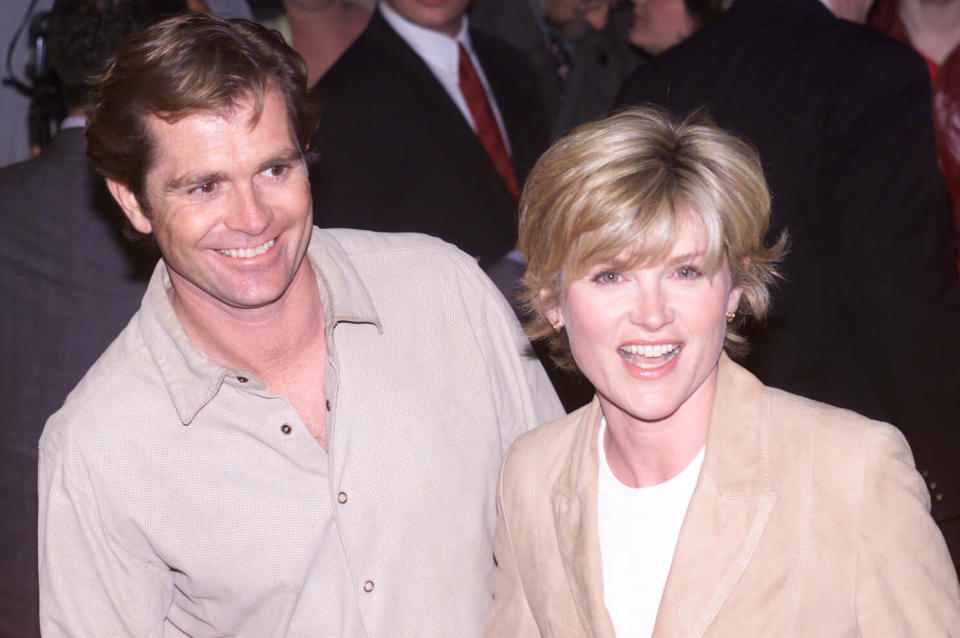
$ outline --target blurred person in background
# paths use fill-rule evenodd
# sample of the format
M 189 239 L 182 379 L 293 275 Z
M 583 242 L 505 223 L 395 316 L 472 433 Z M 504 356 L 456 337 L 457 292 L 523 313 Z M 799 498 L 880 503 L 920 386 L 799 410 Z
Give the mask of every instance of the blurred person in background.
M 688 38 L 716 18 L 724 10 L 724 0 L 633 0 L 633 22 L 628 35 L 630 43 L 652 56 L 657 55 Z
M 307 65 L 309 83 L 314 85 L 361 33 L 369 21 L 372 11 L 369 6 L 350 0 L 280 0 L 280 12 L 261 22 L 267 27 L 277 29 L 288 43 L 303 57 Z
M 4 370 L 0 393 L 3 411 L 0 417 L 0 512 L 0 559 L 6 567 L 0 575 L 0 637 L 20 638 L 38 635 L 36 550 L 37 544 L 37 443 L 45 420 L 61 406 L 68 393 L 136 311 L 158 254 L 146 246 L 133 246 L 121 236 L 121 212 L 86 159 L 85 110 L 88 105 L 89 78 L 100 73 L 125 37 L 159 20 L 188 10 L 184 0 L 56 0 L 52 7 L 49 36 L 50 58 L 68 113 L 48 147 L 35 159 L 0 168 L 0 219 L 7 230 L 0 238 L 0 297 L 6 307 L 0 315 L 0 369 Z
M 939 164 L 952 200 L 954 224 L 960 239 L 960 0 L 876 0 L 869 15 L 870 25 L 913 47 L 923 57 L 929 71 L 932 86 L 933 118 Z M 960 251 L 958 251 L 957 264 L 960 270 Z
M 615 8 L 610 0 L 472 0 L 469 12 L 472 23 L 479 29 L 490 33 L 513 45 L 527 56 L 537 73 L 553 135 L 558 135 L 577 125 L 603 116 L 609 110 L 621 82 L 641 61 L 642 56 L 629 46 L 627 35 L 631 20 L 629 4 L 621 3 Z

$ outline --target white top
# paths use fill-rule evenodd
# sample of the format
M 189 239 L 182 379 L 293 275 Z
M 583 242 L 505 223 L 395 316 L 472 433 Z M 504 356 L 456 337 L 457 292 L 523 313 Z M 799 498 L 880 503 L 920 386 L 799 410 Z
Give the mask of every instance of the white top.
M 460 31 L 452 38 L 442 33 L 416 24 L 408 20 L 395 11 L 385 2 L 379 2 L 379 8 L 384 18 L 398 34 L 417 54 L 421 58 L 443 87 L 456 105 L 471 128 L 476 133 L 476 126 L 472 115 L 459 87 L 459 51 L 458 44 L 462 44 L 469 55 L 483 86 L 504 140 L 508 152 L 512 157 L 512 149 L 500 111 L 481 64 L 476 55 L 470 39 L 468 17 L 463 15 Z
M 703 448 L 685 470 L 667 481 L 651 487 L 633 488 L 626 486 L 617 479 L 608 465 L 603 443 L 607 423 L 603 419 L 598 436 L 599 470 L 598 515 L 605 605 L 611 617 L 618 638 L 648 638 L 652 635 L 660 602 L 666 583 L 682 524 L 703 463 Z

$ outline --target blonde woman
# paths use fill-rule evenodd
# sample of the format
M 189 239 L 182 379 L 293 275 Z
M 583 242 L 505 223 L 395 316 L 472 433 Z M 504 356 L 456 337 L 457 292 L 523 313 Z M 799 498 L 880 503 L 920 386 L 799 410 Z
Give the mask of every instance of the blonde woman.
M 892 426 L 765 386 L 726 354 L 745 347 L 736 330 L 745 317 L 763 318 L 783 241 L 765 247 L 770 201 L 758 158 L 746 144 L 704 121 L 675 122 L 659 111 L 640 108 L 583 126 L 559 141 L 541 158 L 528 180 L 521 202 L 520 245 L 529 264 L 525 295 L 537 315 L 529 334 L 548 340 L 558 360 L 578 367 L 597 390 L 592 404 L 517 439 L 507 453 L 501 473 L 494 610 L 486 635 L 571 637 L 916 636 L 960 636 L 960 587 L 942 536 L 929 514 L 929 497 L 904 437 Z

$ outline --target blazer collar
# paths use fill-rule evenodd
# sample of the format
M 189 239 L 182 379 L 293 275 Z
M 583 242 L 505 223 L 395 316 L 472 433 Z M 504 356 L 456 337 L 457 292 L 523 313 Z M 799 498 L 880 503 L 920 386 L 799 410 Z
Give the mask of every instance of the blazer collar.
M 596 443 L 602 415 L 599 400 L 595 397 L 589 405 L 582 409 L 574 440 L 567 462 L 553 487 L 552 500 L 554 519 L 561 558 L 585 636 L 592 638 L 614 638 L 614 628 L 604 605 L 601 557 L 599 539 L 597 506 L 598 492 L 598 452 Z
M 718 384 L 707 439 L 704 466 L 685 518 L 660 606 L 653 638 L 676 636 L 703 636 L 750 562 L 777 499 L 770 482 L 769 450 L 770 400 L 762 383 L 746 370 L 734 363 L 724 353 L 719 364 Z
M 761 382 L 723 354 L 719 362 L 718 383 L 707 439 L 704 464 L 685 519 L 658 614 L 654 638 L 702 635 L 715 617 L 751 559 L 776 500 L 769 477 L 769 402 Z M 598 482 L 597 435 L 602 415 L 597 398 L 582 412 L 568 462 L 552 488 L 553 510 L 560 552 L 579 617 L 588 637 L 611 637 L 615 634 L 604 603 L 597 514 Z

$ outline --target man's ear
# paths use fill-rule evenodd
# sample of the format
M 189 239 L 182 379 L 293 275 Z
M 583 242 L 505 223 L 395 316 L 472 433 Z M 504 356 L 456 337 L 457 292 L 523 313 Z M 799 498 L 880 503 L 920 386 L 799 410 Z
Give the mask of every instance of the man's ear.
M 106 182 L 108 190 L 119 205 L 134 228 L 139 232 L 145 234 L 152 234 L 152 224 L 148 216 L 145 215 L 135 194 L 125 185 L 107 177 Z

